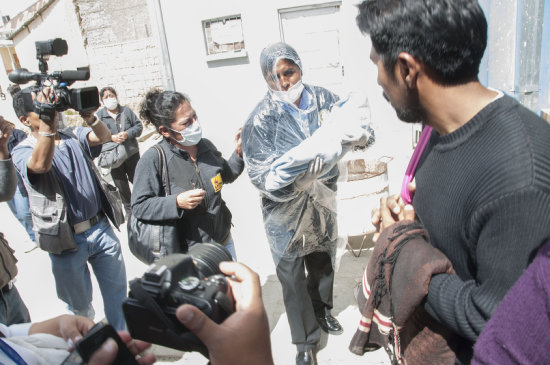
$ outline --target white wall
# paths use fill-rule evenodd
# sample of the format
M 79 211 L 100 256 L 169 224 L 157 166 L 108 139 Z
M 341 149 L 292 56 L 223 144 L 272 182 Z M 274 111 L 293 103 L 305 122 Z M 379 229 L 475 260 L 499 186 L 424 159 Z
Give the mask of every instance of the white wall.
M 261 51 L 266 45 L 281 40 L 278 9 L 324 3 L 324 1 L 286 0 L 259 1 L 255 0 L 205 0 L 196 2 L 161 0 L 165 29 L 176 89 L 189 95 L 201 121 L 205 136 L 213 141 L 226 157 L 234 150 L 233 137 L 236 130 L 243 125 L 255 106 L 266 93 L 267 87 L 260 70 L 259 59 Z M 411 151 L 411 126 L 398 121 L 394 111 L 382 96 L 382 91 L 376 81 L 376 69 L 369 59 L 370 49 L 370 40 L 359 32 L 355 20 L 357 10 L 352 0 L 343 0 L 341 6 L 341 19 L 340 36 L 342 56 L 345 69 L 345 84 L 350 92 L 358 89 L 369 96 L 372 119 L 376 127 L 377 138 L 376 147 L 369 152 L 375 158 L 381 155 L 389 155 L 397 157 L 389 166 L 391 192 L 397 192 Z M 247 263 L 253 263 L 247 255 L 258 255 L 267 253 L 258 193 L 244 173 L 234 184 L 224 187 L 223 196 L 233 214 L 234 227 L 232 231 L 236 242 L 238 258 Z M 241 14 L 247 58 L 207 62 L 202 25 L 202 20 Z M 255 253 L 238 252 L 239 243 L 246 240 L 256 240 L 259 248 Z
M 261 50 L 270 43 L 280 41 L 278 9 L 310 5 L 312 1 L 296 0 L 257 1 L 253 0 L 230 1 L 224 0 L 207 0 L 199 2 L 190 2 L 161 0 L 161 5 L 176 89 L 189 95 L 200 117 L 205 134 L 209 138 L 227 155 L 233 148 L 232 137 L 234 133 L 246 120 L 250 113 L 266 92 L 266 85 L 260 72 L 259 59 Z M 397 139 L 394 143 L 410 144 L 410 127 L 398 122 L 391 107 L 381 96 L 381 90 L 376 83 L 376 70 L 369 60 L 370 41 L 360 33 L 355 22 L 357 11 L 355 5 L 356 1 L 344 0 L 341 6 L 342 23 L 340 35 L 343 61 L 345 66 L 345 83 L 349 91 L 360 89 L 370 97 L 373 118 L 382 128 L 381 134 L 390 133 Z M 201 21 L 236 14 L 241 15 L 247 57 L 234 59 L 207 62 L 202 25 Z M 312 4 L 321 4 L 325 1 L 317 1 Z

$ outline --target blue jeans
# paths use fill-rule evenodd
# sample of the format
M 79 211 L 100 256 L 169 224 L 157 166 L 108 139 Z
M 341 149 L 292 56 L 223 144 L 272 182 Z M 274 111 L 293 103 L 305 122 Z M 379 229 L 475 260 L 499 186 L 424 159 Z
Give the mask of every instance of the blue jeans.
M 232 236 L 230 236 L 230 237 L 224 246 L 228 251 L 231 254 L 233 261 L 237 261 L 236 253 L 234 243 Z
M 31 240 L 35 242 L 35 237 L 33 229 L 33 225 L 31 213 L 30 214 L 29 200 L 27 196 L 23 196 L 18 186 L 14 195 L 13 199 L 7 202 L 10 209 L 14 215 L 20 222 L 23 226 L 27 232 Z
M 92 304 L 92 286 L 88 264 L 90 264 L 96 277 L 103 298 L 105 315 L 109 323 L 118 331 L 126 328 L 125 322 L 122 310 L 122 303 L 127 294 L 127 285 L 125 267 L 119 241 L 106 217 L 103 217 L 98 223 L 86 231 L 79 234 L 74 234 L 74 238 L 77 244 L 77 251 L 55 254 L 50 254 L 52 269 L 55 278 L 58 297 L 65 302 L 73 313 L 93 319 L 95 314 Z

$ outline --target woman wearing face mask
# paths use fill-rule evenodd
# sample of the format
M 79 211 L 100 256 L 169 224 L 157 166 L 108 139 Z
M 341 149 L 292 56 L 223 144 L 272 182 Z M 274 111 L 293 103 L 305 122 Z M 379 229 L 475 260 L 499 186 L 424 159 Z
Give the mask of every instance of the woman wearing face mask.
M 127 217 L 131 212 L 131 194 L 129 182 L 133 183 L 136 166 L 140 158 L 138 142 L 136 138 L 142 133 L 143 125 L 136 115 L 130 108 L 120 105 L 118 101 L 117 94 L 114 88 L 109 86 L 101 89 L 99 95 L 104 107 L 97 111 L 97 118 L 104 122 L 112 134 L 111 141 L 102 146 L 102 150 L 112 148 L 113 143 L 124 145 L 128 157 L 120 166 L 111 168 L 110 172 L 115 185 L 119 190 L 122 201 Z
M 162 175 L 159 166 L 158 152 L 153 148 L 145 152 L 137 166 L 136 173 L 140 177 L 134 184 L 132 199 L 132 212 L 138 220 L 158 222 L 178 220 L 178 233 L 182 244 L 181 251 L 185 252 L 194 245 L 200 243 L 215 242 L 225 246 L 235 260 L 236 254 L 230 230 L 232 216 L 221 195 L 223 184 L 232 182 L 242 173 L 244 166 L 241 147 L 240 129 L 235 137 L 236 149 L 228 160 L 224 159 L 211 141 L 202 137 L 202 130 L 196 113 L 192 106 L 188 97 L 178 92 L 153 90 L 148 92 L 140 107 L 140 118 L 153 124 L 164 138 L 159 144 L 166 156 L 166 162 L 170 181 L 171 195 L 165 197 Z

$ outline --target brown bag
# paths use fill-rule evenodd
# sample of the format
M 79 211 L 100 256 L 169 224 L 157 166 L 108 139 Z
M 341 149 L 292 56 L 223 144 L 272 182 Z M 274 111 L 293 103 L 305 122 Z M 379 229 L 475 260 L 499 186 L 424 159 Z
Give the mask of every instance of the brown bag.
M 7 241 L 4 237 L 3 233 L 0 232 L 0 258 L 2 265 L 0 268 L 0 288 L 2 288 L 10 282 L 17 274 L 17 265 L 16 267 L 17 260 L 14 255 L 14 251 L 9 245 Z

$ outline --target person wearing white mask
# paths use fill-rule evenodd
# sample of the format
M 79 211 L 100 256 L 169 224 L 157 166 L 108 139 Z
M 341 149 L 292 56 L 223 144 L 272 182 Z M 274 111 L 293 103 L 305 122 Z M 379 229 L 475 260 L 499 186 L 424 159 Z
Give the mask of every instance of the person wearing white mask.
M 151 222 L 177 222 L 178 237 L 181 247 L 175 251 L 185 252 L 194 245 L 202 243 L 213 242 L 224 245 L 235 261 L 237 255 L 231 233 L 231 222 L 232 216 L 221 195 L 222 185 L 235 181 L 245 168 L 242 157 L 240 129 L 235 136 L 236 149 L 227 161 L 210 140 L 202 137 L 201 125 L 188 97 L 181 93 L 173 91 L 162 91 L 154 89 L 148 92 L 140 106 L 140 117 L 145 121 L 153 124 L 164 138 L 158 143 L 165 155 L 170 185 L 170 195 L 166 196 L 162 171 L 159 165 L 159 152 L 153 147 L 144 153 L 136 168 L 136 176 L 140 176 L 134 183 L 132 198 L 132 214 L 139 220 Z
M 118 99 L 116 91 L 113 87 L 108 86 L 101 89 L 99 95 L 104 107 L 98 110 L 96 115 L 109 129 L 111 133 L 111 141 L 102 145 L 102 151 L 107 151 L 117 146 L 123 144 L 125 151 L 126 159 L 115 167 L 110 167 L 110 173 L 114 183 L 118 189 L 125 209 L 126 217 L 131 213 L 131 193 L 129 182 L 133 184 L 136 166 L 140 158 L 139 148 L 137 139 L 141 134 L 143 129 L 143 125 L 136 115 L 130 108 L 120 105 Z
M 242 146 L 248 174 L 252 183 L 260 190 L 264 224 L 277 274 L 283 288 L 283 296 L 293 343 L 297 346 L 296 365 L 316 364 L 315 351 L 321 336 L 321 330 L 336 335 L 343 333 L 342 325 L 331 314 L 333 300 L 334 262 L 338 237 L 336 219 L 335 203 L 338 168 L 318 155 L 312 155 L 311 161 L 305 161 L 307 168 L 305 172 L 285 171 L 287 185 L 270 188 L 267 182 L 281 159 L 296 157 L 294 153 L 301 143 L 308 140 L 321 125 L 323 116 L 328 115 L 340 98 L 327 89 L 302 83 L 302 64 L 297 52 L 288 44 L 280 42 L 264 48 L 260 57 L 260 66 L 268 87 L 267 93 L 248 118 L 242 130 Z M 317 146 L 320 152 L 324 146 Z

